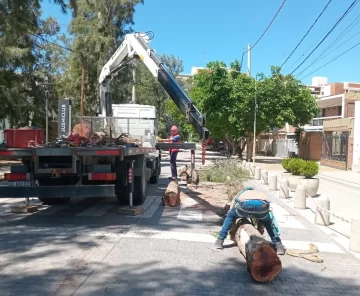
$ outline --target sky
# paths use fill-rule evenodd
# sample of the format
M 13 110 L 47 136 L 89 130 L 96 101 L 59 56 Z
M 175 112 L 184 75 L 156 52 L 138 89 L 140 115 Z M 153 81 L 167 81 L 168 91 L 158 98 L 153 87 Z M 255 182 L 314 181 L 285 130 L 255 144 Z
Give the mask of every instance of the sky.
M 183 61 L 184 69 L 183 73 L 188 74 L 193 66 L 204 67 L 208 62 L 217 60 L 223 61 L 228 65 L 236 59 L 241 60 L 243 52 L 247 49 L 247 44 L 254 44 L 267 27 L 284 0 L 224 0 L 220 1 L 210 0 L 144 0 L 144 4 L 137 5 L 134 17 L 134 31 L 153 31 L 155 35 L 150 45 L 158 54 L 172 54 L 178 57 Z M 326 66 L 316 70 L 360 42 L 360 4 L 357 4 L 307 60 L 293 74 L 304 83 L 310 85 L 312 76 L 327 76 L 329 82 L 355 82 L 360 81 L 360 45 L 354 48 Z M 261 72 L 270 74 L 270 65 L 280 66 L 300 41 L 314 22 L 329 0 L 287 0 L 285 4 L 270 28 L 258 43 L 251 51 L 251 75 Z M 333 0 L 307 36 L 283 67 L 282 71 L 285 75 L 292 73 L 325 36 L 354 0 Z M 65 15 L 61 13 L 59 7 L 53 4 L 48 0 L 43 1 L 43 17 L 52 16 L 56 18 L 65 30 L 71 18 L 70 14 Z M 246 72 L 247 64 L 247 55 L 245 53 L 242 70 Z

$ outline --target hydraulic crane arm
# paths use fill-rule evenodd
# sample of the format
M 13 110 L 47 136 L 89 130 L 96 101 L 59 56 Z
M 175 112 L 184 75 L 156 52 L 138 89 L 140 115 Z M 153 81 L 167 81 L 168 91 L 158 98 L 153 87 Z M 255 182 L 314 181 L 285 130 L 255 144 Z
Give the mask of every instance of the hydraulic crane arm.
M 115 75 L 122 69 L 133 59 L 138 57 L 142 61 L 152 74 L 159 82 L 178 108 L 186 117 L 188 122 L 193 125 L 200 136 L 202 140 L 208 140 L 209 136 L 209 132 L 206 126 L 205 118 L 195 106 L 192 101 L 166 67 L 160 60 L 154 51 L 148 45 L 152 39 L 145 33 L 134 33 L 125 35 L 125 39 L 110 59 L 104 66 L 99 77 L 100 91 L 100 101 L 102 114 L 103 118 L 112 116 L 111 100 L 110 95 L 110 82 Z

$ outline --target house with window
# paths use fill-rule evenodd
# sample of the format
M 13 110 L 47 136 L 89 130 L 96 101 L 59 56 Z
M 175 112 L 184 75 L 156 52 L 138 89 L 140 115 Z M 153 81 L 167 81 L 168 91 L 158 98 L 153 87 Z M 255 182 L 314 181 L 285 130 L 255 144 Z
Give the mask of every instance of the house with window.
M 360 83 L 352 82 L 332 83 L 328 83 L 326 77 L 314 77 L 312 80 L 312 85 L 308 87 L 316 98 L 320 110 L 318 116 L 312 119 L 311 122 L 303 127 L 304 131 L 301 136 L 299 143 L 299 156 L 305 159 L 309 159 L 319 161 L 323 165 L 345 170 L 351 169 L 353 161 L 354 118 L 355 114 L 355 102 L 360 99 Z

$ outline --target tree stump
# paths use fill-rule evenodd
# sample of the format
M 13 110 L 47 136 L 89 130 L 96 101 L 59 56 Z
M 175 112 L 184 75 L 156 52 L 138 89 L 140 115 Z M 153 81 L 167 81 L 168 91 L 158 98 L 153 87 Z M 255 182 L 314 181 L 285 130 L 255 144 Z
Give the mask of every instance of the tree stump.
M 253 279 L 258 282 L 269 282 L 279 275 L 282 269 L 282 264 L 278 256 L 275 247 L 270 242 L 266 241 L 248 220 L 244 219 L 238 219 L 237 222 L 232 225 L 230 232 L 231 237 L 237 245 L 240 251 L 246 260 L 248 269 Z M 261 230 L 263 231 L 263 225 L 259 224 Z
M 169 178 L 170 181 L 163 196 L 163 203 L 165 206 L 169 206 L 173 207 L 177 205 L 180 205 L 180 191 L 178 182 L 176 180 Z

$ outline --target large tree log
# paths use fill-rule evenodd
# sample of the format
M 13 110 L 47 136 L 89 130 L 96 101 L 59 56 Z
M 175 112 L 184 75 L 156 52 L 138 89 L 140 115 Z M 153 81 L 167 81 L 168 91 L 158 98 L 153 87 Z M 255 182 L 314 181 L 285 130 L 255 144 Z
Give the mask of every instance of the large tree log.
M 282 264 L 278 256 L 275 248 L 272 244 L 265 240 L 249 221 L 240 219 L 236 223 L 233 224 L 230 231 L 230 235 L 237 245 L 240 251 L 245 258 L 247 263 L 248 270 L 255 281 L 262 282 L 268 282 L 273 280 L 282 270 Z M 263 231 L 263 225 L 260 229 Z
M 180 192 L 179 185 L 177 181 L 171 178 L 169 178 L 170 181 L 163 196 L 163 202 L 165 206 L 169 206 L 173 207 L 177 205 L 180 205 Z

